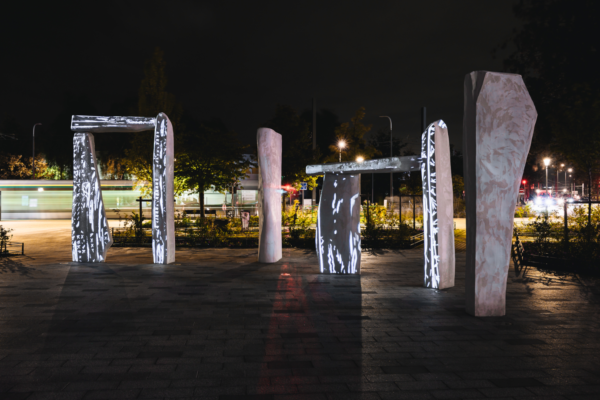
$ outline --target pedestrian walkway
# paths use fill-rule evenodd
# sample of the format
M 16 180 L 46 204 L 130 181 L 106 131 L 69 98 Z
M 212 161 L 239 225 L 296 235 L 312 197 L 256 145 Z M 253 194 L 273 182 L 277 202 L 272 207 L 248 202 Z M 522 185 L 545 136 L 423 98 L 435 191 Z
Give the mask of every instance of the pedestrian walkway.
M 151 265 L 150 249 L 111 248 L 107 264 L 75 265 L 60 257 L 45 262 L 42 256 L 0 259 L 0 399 L 108 399 L 151 398 L 228 400 L 247 399 L 448 399 L 452 398 L 595 399 L 600 397 L 599 321 L 597 296 L 576 278 L 559 278 L 532 271 L 525 280 L 509 276 L 506 318 L 475 318 L 464 313 L 464 252 L 457 252 L 457 287 L 441 291 L 422 288 L 422 249 L 363 253 L 362 276 L 319 276 L 313 251 L 284 249 L 283 261 L 270 265 L 258 264 L 256 250 L 192 249 L 177 251 L 177 264 L 167 266 Z

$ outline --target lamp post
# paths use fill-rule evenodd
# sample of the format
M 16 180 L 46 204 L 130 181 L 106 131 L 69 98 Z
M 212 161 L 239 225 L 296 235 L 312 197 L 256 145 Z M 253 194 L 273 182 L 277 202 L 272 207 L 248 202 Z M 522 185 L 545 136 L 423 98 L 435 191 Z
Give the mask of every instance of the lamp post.
M 388 118 L 390 125 L 390 157 L 393 157 L 393 146 L 392 125 L 392 121 L 390 117 L 388 116 L 380 116 L 380 118 Z M 393 172 L 391 172 L 390 175 L 390 198 L 391 210 L 393 216 Z
M 572 168 L 567 168 L 569 169 L 565 169 L 565 188 L 567 188 L 567 172 L 571 173 L 572 172 Z
M 339 162 L 341 162 L 341 159 L 342 149 L 346 147 L 346 142 L 344 140 L 340 140 L 338 143 L 339 151 Z
M 35 179 L 35 130 L 36 126 L 41 125 L 43 125 L 40 123 L 36 123 L 33 127 L 33 133 L 32 138 L 33 138 L 32 157 L 32 179 Z
M 550 163 L 550 158 L 544 158 L 544 160 L 543 160 L 546 170 L 546 191 L 548 191 L 548 167 Z
M 546 168 L 546 191 L 548 195 L 548 167 L 550 163 L 550 158 L 544 158 L 544 160 L 543 161 Z M 548 211 L 548 207 L 547 205 L 549 200 L 546 200 L 546 211 Z

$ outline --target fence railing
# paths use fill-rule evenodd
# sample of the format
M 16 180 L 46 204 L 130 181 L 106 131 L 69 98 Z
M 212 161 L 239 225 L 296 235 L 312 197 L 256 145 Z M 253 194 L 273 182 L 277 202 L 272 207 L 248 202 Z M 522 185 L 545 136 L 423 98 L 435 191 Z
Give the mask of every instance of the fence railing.
M 0 248 L 0 254 L 3 255 L 24 255 L 24 243 L 18 242 L 7 242 L 2 246 Z

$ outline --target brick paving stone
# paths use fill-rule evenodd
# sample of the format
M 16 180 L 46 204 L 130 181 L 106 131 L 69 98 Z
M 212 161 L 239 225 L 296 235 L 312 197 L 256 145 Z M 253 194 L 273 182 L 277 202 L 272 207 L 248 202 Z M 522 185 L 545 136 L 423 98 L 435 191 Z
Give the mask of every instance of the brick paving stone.
M 285 249 L 282 261 L 272 264 L 257 264 L 255 249 L 185 249 L 177 251 L 177 265 L 152 266 L 149 249 L 111 248 L 107 264 L 66 264 L 71 244 L 65 242 L 65 254 L 58 252 L 54 261 L 41 254 L 11 259 L 23 273 L 0 275 L 0 399 L 56 399 L 199 398 L 211 400 L 396 399 L 493 398 L 596 399 L 600 393 L 600 364 L 597 358 L 599 325 L 597 297 L 576 279 L 556 277 L 534 270 L 528 272 L 528 279 L 515 278 L 511 269 L 507 287 L 507 317 L 475 318 L 464 312 L 464 253 L 458 252 L 456 287 L 441 291 L 422 288 L 422 249 L 363 253 L 362 277 L 319 275 L 313 251 Z

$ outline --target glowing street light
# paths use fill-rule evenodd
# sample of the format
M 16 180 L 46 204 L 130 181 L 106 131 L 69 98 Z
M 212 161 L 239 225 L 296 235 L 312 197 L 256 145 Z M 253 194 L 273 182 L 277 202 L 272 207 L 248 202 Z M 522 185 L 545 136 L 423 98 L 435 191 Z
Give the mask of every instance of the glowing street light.
M 364 159 L 362 156 L 358 156 L 356 159 L 356 162 L 361 163 L 365 160 Z
M 551 159 L 549 158 L 544 158 L 543 161 L 546 168 L 546 190 L 548 190 L 548 167 L 551 161 Z
M 343 150 L 346 146 L 346 142 L 344 140 L 340 140 L 338 143 L 339 151 L 339 162 L 341 162 L 341 158 L 342 148 Z

